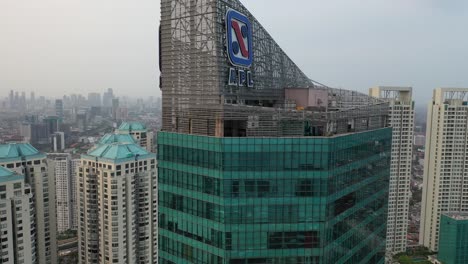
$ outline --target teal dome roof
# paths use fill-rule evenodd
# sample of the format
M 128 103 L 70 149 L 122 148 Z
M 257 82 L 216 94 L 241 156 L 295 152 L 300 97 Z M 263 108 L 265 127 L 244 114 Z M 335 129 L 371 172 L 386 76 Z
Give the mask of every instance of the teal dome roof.
M 20 180 L 24 179 L 24 177 L 15 173 L 12 171 L 5 168 L 1 166 L 0 167 L 0 182 L 6 182 L 16 180 Z
M 14 174 L 13 172 L 5 168 L 0 166 L 0 177 L 5 177 L 10 176 Z
M 146 131 L 147 129 L 145 125 L 139 122 L 124 122 L 119 126 L 118 130 L 123 131 Z
M 128 134 L 107 134 L 103 136 L 99 142 L 99 144 L 103 144 L 122 143 L 136 143 L 135 139 L 130 135 Z
M 38 150 L 28 143 L 10 143 L 6 144 L 0 144 L 0 162 L 12 160 L 17 160 L 23 158 L 23 157 L 28 158 L 38 158 L 45 157 L 45 155 L 38 151 Z
M 103 159 L 110 160 L 116 162 L 124 160 L 133 159 L 138 156 L 138 157 L 142 158 L 155 157 L 155 154 L 149 152 L 142 148 L 138 145 L 133 143 L 113 143 L 111 144 L 106 144 L 100 145 L 95 148 L 91 150 L 85 155 L 83 157 Z

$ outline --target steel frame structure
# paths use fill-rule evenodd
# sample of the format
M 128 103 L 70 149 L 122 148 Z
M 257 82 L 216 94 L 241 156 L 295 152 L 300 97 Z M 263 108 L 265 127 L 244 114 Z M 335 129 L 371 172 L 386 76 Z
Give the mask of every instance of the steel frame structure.
M 331 88 L 310 80 L 285 53 L 261 25 L 238 0 L 161 0 L 160 54 L 161 84 L 163 103 L 163 131 L 214 136 L 230 136 L 225 132 L 229 122 L 240 122 L 245 133 L 239 136 L 304 136 L 304 124 L 307 123 L 321 131 L 321 136 L 379 128 L 387 124 L 388 103 L 358 92 Z M 230 7 L 248 16 L 252 24 L 254 61 L 251 68 L 254 81 L 254 88 L 231 86 L 227 84 L 230 66 L 226 50 L 225 14 Z M 327 89 L 329 93 L 329 105 L 325 111 L 297 111 L 285 108 L 285 88 Z

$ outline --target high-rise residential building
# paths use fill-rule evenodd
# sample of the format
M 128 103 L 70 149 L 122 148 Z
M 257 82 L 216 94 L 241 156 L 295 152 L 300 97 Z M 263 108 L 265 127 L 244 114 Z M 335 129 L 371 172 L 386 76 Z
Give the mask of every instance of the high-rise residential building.
M 463 213 L 468 212 L 468 174 L 466 170 L 468 163 L 468 140 L 467 136 L 468 130 L 468 89 L 454 88 L 439 88 L 434 90 L 432 102 L 428 104 L 428 110 L 426 136 L 425 159 L 421 216 L 420 236 L 419 243 L 434 251 L 438 250 L 440 218 L 441 214 L 458 212 Z
M 9 105 L 10 109 L 14 109 L 15 107 L 15 102 L 14 91 L 12 90 L 10 90 L 9 97 Z
M 132 136 L 140 146 L 146 149 L 147 151 L 152 152 L 153 150 L 153 140 L 154 136 L 153 132 L 149 132 L 144 124 L 139 122 L 123 122 L 116 131 L 117 134 L 127 134 Z
M 113 90 L 112 88 L 108 88 L 108 89 L 103 95 L 103 105 L 104 107 L 111 108 L 112 106 L 112 101 L 114 98 Z
M 20 101 L 19 92 L 17 91 L 15 91 L 14 98 L 14 108 L 17 109 L 20 107 Z
M 189 263 L 230 264 L 264 263 L 321 264 L 384 263 L 388 191 L 389 186 L 392 130 L 388 125 L 389 102 L 357 92 L 331 88 L 311 81 L 280 48 L 247 9 L 238 0 L 177 1 L 161 0 L 160 58 L 163 122 L 163 131 L 158 134 L 159 218 L 159 264 Z
M 51 149 L 55 152 L 59 152 L 64 150 L 65 148 L 65 133 L 63 132 L 54 132 L 50 137 L 51 145 Z
M 46 123 L 31 123 L 27 126 L 23 127 L 23 133 L 27 133 L 29 126 L 30 132 L 30 141 L 28 141 L 32 144 L 45 144 L 49 143 L 49 135 L 50 137 L 49 131 L 50 127 L 48 127 Z
M 60 125 L 60 119 L 56 116 L 50 116 L 43 119 L 43 122 L 39 122 L 38 116 L 26 116 L 25 120 L 20 125 L 20 134 L 24 139 L 24 141 L 33 144 L 46 144 L 51 143 L 53 147 L 55 134 L 59 131 Z M 64 140 L 58 143 L 57 147 L 59 150 L 63 141 L 64 145 Z M 59 139 L 64 139 L 64 134 L 58 135 Z
M 31 188 L 33 194 L 34 210 L 36 217 L 35 221 L 36 239 L 36 256 L 38 264 L 57 264 L 56 226 L 55 195 L 55 183 L 53 175 L 49 174 L 46 156 L 27 143 L 11 143 L 0 145 L 0 166 L 7 168 L 25 176 L 25 181 Z
M 76 122 L 77 126 L 82 133 L 88 129 L 88 117 L 86 111 L 83 110 L 79 110 L 76 114 Z
M 447 213 L 441 215 L 440 226 L 440 235 L 439 248 L 437 258 L 442 264 L 464 264 L 468 263 L 468 213 Z
M 23 90 L 23 92 L 21 92 L 21 96 L 19 104 L 20 109 L 25 110 L 27 106 L 26 98 L 26 94 Z
M 113 100 L 112 98 L 112 118 L 115 120 L 117 120 L 119 116 L 119 100 L 118 98 L 114 98 Z
M 23 138 L 23 141 L 26 142 L 31 143 L 32 131 L 32 127 L 31 123 L 25 122 L 24 122 L 20 124 L 20 130 L 19 128 L 20 134 Z
M 57 232 L 63 232 L 69 230 L 77 230 L 77 220 L 78 216 L 76 210 L 77 206 L 76 193 L 77 189 L 76 182 L 76 173 L 79 160 L 72 159 L 71 154 L 65 153 L 52 153 L 48 154 L 47 153 L 49 174 L 54 175 L 56 191 L 56 204 L 57 226 Z
M 34 110 L 36 106 L 35 93 L 33 92 L 30 93 L 30 98 L 28 106 L 28 109 L 33 110 Z
M 99 144 L 85 155 L 82 155 L 78 174 L 79 218 L 79 263 L 85 264 L 102 263 L 157 263 L 158 252 L 157 247 L 157 194 L 157 184 L 156 155 L 148 152 L 134 143 L 127 143 L 128 139 L 134 141 L 130 136 L 113 135 L 104 137 Z
M 414 115 L 415 117 L 414 104 L 412 98 L 412 88 L 408 87 L 376 87 L 370 89 L 369 95 L 389 102 L 389 125 L 393 128 L 392 139 L 392 150 L 390 182 L 388 206 L 387 239 L 386 243 L 387 251 L 391 254 L 406 252 L 409 215 L 409 206 L 411 194 L 410 186 L 412 167 L 413 136 L 414 134 Z
M 0 166 L 0 263 L 29 263 L 33 264 L 37 263 L 36 254 L 36 240 L 35 219 L 33 195 L 31 191 L 31 187 L 25 181 L 25 177 L 10 170 L 4 168 Z
M 56 99 L 55 102 L 55 112 L 57 116 L 60 120 L 63 120 L 64 115 L 64 111 L 63 100 L 59 99 Z
M 57 116 L 49 116 L 45 118 L 44 117 L 43 121 L 46 126 L 47 134 L 48 134 L 47 137 L 58 131 L 60 131 L 60 118 Z
M 89 93 L 88 96 L 88 105 L 91 107 L 101 107 L 102 104 L 101 99 L 101 95 L 98 93 Z
M 79 165 L 81 164 L 81 160 L 73 158 L 71 161 L 71 181 L 70 185 L 72 189 L 71 192 L 71 205 L 74 207 L 71 221 L 71 225 L 70 229 L 74 230 L 78 230 L 79 218 L 78 203 L 79 203 L 77 191 L 78 191 L 78 185 L 77 187 L 78 177 Z

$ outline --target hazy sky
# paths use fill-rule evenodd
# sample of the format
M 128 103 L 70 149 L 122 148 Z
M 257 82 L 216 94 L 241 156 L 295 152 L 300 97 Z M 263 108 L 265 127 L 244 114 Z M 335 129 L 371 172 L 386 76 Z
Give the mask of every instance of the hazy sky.
M 415 88 L 417 102 L 425 104 L 430 98 L 433 87 L 468 87 L 468 0 L 335 0 L 331 1 L 315 0 L 283 0 L 243 0 L 244 3 L 289 55 L 310 78 L 331 86 L 363 91 L 374 85 L 392 85 L 411 86 Z M 157 58 L 157 31 L 159 19 L 159 0 L 43 0 L 37 1 L 15 0 L 0 0 L 0 96 L 5 96 L 10 89 L 30 91 L 51 96 L 78 92 L 103 91 L 109 87 L 113 88 L 117 95 L 159 96 Z

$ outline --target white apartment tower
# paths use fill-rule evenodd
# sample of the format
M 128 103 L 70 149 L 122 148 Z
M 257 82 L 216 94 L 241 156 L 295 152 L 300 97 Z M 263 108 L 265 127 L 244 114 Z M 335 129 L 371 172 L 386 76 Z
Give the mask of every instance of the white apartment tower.
M 414 133 L 414 104 L 412 98 L 412 88 L 408 87 L 376 87 L 370 89 L 369 95 L 383 99 L 389 102 L 389 125 L 393 128 L 392 143 L 391 172 L 390 176 L 388 210 L 387 233 L 386 247 L 389 254 L 394 254 L 406 251 L 407 243 L 409 204 L 411 195 L 410 186 L 412 163 L 412 156 Z
M 79 163 L 79 159 L 77 160 L 72 159 L 71 154 L 65 153 L 51 153 L 47 155 L 48 161 L 49 174 L 55 175 L 56 197 L 57 230 L 57 232 L 63 232 L 69 230 L 77 230 L 77 211 L 76 213 L 77 206 L 76 193 L 77 189 L 76 184 L 76 167 Z
M 57 264 L 56 227 L 55 194 L 55 183 L 53 175 L 49 174 L 46 155 L 45 155 L 27 143 L 10 143 L 0 145 L 0 166 L 4 167 L 17 173 L 25 176 L 25 181 L 31 188 L 33 196 L 34 210 L 36 217 L 35 221 L 36 239 L 36 256 L 38 264 Z
M 33 197 L 30 186 L 25 181 L 24 176 L 4 168 L 0 166 L 0 263 L 14 263 L 33 264 L 37 263 L 36 256 L 36 231 L 34 226 L 35 222 L 34 206 Z
M 421 216 L 420 236 L 419 243 L 434 251 L 438 250 L 440 215 L 444 213 L 455 212 L 463 213 L 468 212 L 468 89 L 452 88 L 439 88 L 434 90 L 432 102 L 428 106 L 425 159 Z
M 71 203 L 73 207 L 74 216 L 72 217 L 71 222 L 71 229 L 74 230 L 78 230 L 78 223 L 79 225 L 78 217 L 79 213 L 78 208 L 78 197 L 77 193 L 78 187 L 77 188 L 78 175 L 79 165 L 81 164 L 81 160 L 79 159 L 72 159 L 71 162 L 71 193 Z
M 157 180 L 156 155 L 149 152 L 134 143 L 123 142 L 128 138 L 132 141 L 131 137 L 123 136 L 121 140 L 119 135 L 113 135 L 107 138 L 111 143 L 107 144 L 102 141 L 85 155 L 82 155 L 78 175 L 79 212 L 79 260 L 81 264 L 112 263 L 128 264 L 139 263 L 157 263 L 157 228 Z

